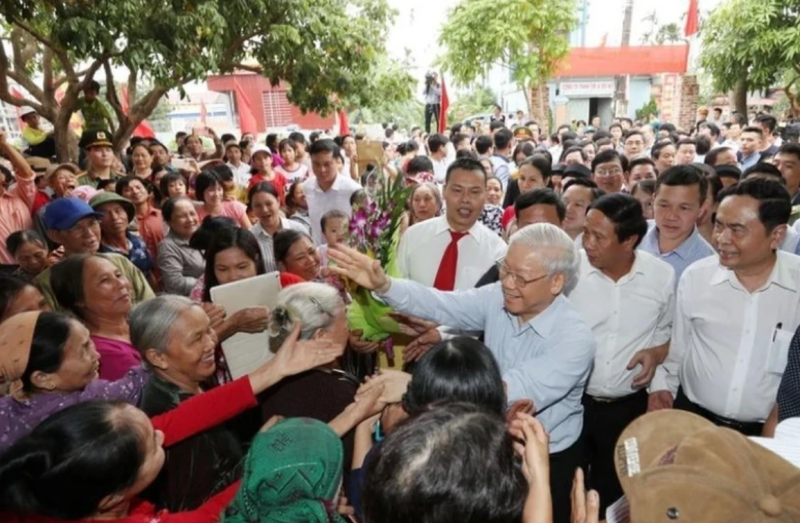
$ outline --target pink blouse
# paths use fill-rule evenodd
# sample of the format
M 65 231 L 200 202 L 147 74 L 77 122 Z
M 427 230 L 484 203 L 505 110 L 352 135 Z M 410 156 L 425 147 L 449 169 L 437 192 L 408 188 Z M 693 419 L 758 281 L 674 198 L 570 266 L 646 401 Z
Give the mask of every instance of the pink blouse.
M 131 368 L 141 367 L 141 356 L 137 350 L 129 343 L 96 335 L 90 335 L 100 356 L 100 361 L 99 378 L 105 380 L 113 381 L 122 378 Z
M 221 206 L 221 212 L 218 216 L 223 216 L 231 218 L 235 220 L 237 224 L 241 224 L 242 220 L 246 218 L 246 207 L 243 203 L 236 201 L 224 201 Z M 207 214 L 202 203 L 196 202 L 196 210 L 198 217 L 198 219 L 201 223 Z

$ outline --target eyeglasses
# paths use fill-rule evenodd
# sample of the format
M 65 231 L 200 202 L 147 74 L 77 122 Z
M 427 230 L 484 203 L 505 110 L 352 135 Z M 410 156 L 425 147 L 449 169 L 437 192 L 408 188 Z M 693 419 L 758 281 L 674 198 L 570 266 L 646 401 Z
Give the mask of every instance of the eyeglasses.
M 76 225 L 66 231 L 73 236 L 83 236 L 88 233 L 92 233 L 95 228 L 98 227 L 100 222 L 96 219 L 93 219 L 83 225 Z
M 595 171 L 595 175 L 601 177 L 614 176 L 621 175 L 623 172 L 621 168 L 617 167 L 618 168 L 603 169 L 599 169 Z
M 545 278 L 550 274 L 546 274 L 539 277 L 527 280 L 518 274 L 510 271 L 505 263 L 503 258 L 496 263 L 499 273 L 499 278 L 502 283 L 509 275 L 517 288 L 522 288 Z

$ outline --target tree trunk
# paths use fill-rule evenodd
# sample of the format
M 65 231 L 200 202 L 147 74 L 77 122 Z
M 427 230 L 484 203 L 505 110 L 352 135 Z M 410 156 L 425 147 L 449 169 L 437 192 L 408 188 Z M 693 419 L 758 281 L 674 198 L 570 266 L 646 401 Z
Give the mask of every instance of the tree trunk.
M 743 76 L 737 83 L 732 93 L 732 101 L 735 110 L 746 116 L 748 112 L 747 104 L 748 86 L 747 76 Z
M 541 84 L 530 88 L 529 105 L 529 110 L 530 118 L 538 124 L 541 131 L 542 136 L 549 136 L 550 128 L 549 91 L 546 83 Z

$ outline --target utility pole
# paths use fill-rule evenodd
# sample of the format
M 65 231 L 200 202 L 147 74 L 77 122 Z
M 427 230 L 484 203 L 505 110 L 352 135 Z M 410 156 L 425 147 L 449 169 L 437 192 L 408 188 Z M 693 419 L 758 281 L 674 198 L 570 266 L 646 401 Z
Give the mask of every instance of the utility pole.
M 627 75 L 617 75 L 615 79 L 614 112 L 616 117 L 626 117 L 628 108 L 627 99 L 627 87 L 628 79 Z M 630 43 L 632 24 L 633 4 L 633 0 L 626 0 L 623 23 L 621 47 L 628 47 Z

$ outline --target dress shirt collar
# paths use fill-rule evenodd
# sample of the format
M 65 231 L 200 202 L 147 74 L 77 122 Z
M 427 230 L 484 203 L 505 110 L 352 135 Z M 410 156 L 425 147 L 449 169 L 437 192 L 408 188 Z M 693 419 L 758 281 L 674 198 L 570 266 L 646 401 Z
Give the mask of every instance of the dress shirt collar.
M 661 250 L 658 242 L 659 238 L 659 231 L 657 226 L 653 220 L 649 229 L 642 242 L 651 246 L 654 252 L 662 256 L 674 253 L 683 260 L 686 261 L 691 259 L 698 244 L 702 239 L 696 226 L 693 231 L 677 248 L 670 252 L 664 254 Z
M 438 236 L 452 230 L 447 219 L 446 214 L 438 217 L 432 218 L 433 220 L 437 220 L 436 226 L 434 231 L 434 235 Z M 476 220 L 472 227 L 467 231 L 469 236 L 473 237 L 477 242 L 477 235 L 481 226 L 480 220 Z
M 346 178 L 342 175 L 338 173 L 332 185 L 328 191 L 324 191 L 319 185 L 318 179 L 315 175 L 310 177 L 308 181 L 304 185 L 304 189 L 309 189 L 316 192 L 325 193 L 332 191 L 337 191 L 343 189 Z
M 507 313 L 513 322 L 514 327 L 516 334 L 520 334 L 529 328 L 542 338 L 546 339 L 552 334 L 555 326 L 557 325 L 563 309 L 568 302 L 564 295 L 559 295 L 545 310 L 524 324 L 520 325 L 517 316 Z
M 616 283 L 622 283 L 631 279 L 638 274 L 645 275 L 645 271 L 640 260 L 642 254 L 634 250 L 634 261 L 629 272 L 620 278 Z M 599 269 L 591 264 L 588 259 L 584 251 L 582 251 L 583 258 L 580 263 L 586 263 L 588 268 L 587 275 L 597 275 L 606 279 L 611 280 L 611 278 L 605 274 Z
M 273 238 L 263 227 L 258 221 L 251 229 L 255 236 L 262 236 L 266 238 Z M 277 233 L 291 227 L 288 224 L 289 220 L 280 216 L 280 227 Z
M 775 264 L 768 280 L 758 291 L 768 289 L 773 283 L 787 290 L 794 292 L 798 291 L 797 279 L 798 275 L 791 272 L 784 261 L 784 257 L 795 255 L 785 253 L 778 251 Z M 728 282 L 734 287 L 740 289 L 744 289 L 736 276 L 734 271 L 719 265 L 717 269 L 710 279 L 710 285 L 715 286 Z

